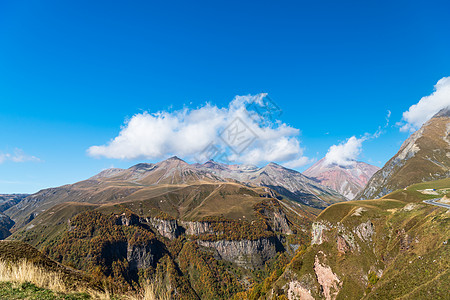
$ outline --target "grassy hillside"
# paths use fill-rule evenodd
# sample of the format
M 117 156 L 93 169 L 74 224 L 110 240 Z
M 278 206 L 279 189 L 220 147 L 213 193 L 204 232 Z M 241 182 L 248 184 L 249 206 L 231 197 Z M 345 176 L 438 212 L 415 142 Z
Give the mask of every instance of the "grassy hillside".
M 263 295 L 257 297 L 267 298 L 270 293 L 281 296 L 290 294 L 304 297 L 342 299 L 430 299 L 448 299 L 448 285 L 450 265 L 450 214 L 446 209 L 426 204 L 421 201 L 437 195 L 425 195 L 421 191 L 425 189 L 435 189 L 442 194 L 450 187 L 450 179 L 436 181 L 419 184 L 391 193 L 382 199 L 345 202 L 330 206 L 319 215 L 313 226 L 312 245 L 304 251 L 300 251 L 283 272 Z

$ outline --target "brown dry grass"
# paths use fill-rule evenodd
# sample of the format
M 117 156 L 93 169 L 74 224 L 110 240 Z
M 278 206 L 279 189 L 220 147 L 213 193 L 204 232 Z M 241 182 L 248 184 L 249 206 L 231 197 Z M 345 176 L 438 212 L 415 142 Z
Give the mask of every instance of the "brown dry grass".
M 39 287 L 50 289 L 57 292 L 67 293 L 67 289 L 62 277 L 61 274 L 50 272 L 50 273 L 40 267 L 38 267 L 31 263 L 25 260 L 18 263 L 12 263 L 4 261 L 0 261 L 0 281 L 25 282 L 30 282 L 34 284 Z
M 29 282 L 39 287 L 51 290 L 55 292 L 64 293 L 88 293 L 92 299 L 107 300 L 112 299 L 109 291 L 101 292 L 81 286 L 74 289 L 74 286 L 67 286 L 64 280 L 64 275 L 57 272 L 49 271 L 26 260 L 14 263 L 2 260 L 0 260 L 0 281 L 7 282 L 13 282 L 22 283 Z M 131 300 L 170 300 L 170 292 L 162 285 L 156 282 L 147 282 L 136 295 L 123 295 L 118 299 Z
M 22 283 L 29 282 L 39 287 L 51 290 L 55 292 L 64 293 L 88 293 L 93 299 L 106 300 L 111 298 L 108 292 L 101 292 L 90 289 L 86 287 L 80 287 L 74 290 L 74 287 L 68 287 L 64 281 L 63 274 L 56 272 L 49 271 L 42 267 L 37 266 L 29 261 L 25 260 L 13 263 L 6 261 L 0 259 L 0 281 Z

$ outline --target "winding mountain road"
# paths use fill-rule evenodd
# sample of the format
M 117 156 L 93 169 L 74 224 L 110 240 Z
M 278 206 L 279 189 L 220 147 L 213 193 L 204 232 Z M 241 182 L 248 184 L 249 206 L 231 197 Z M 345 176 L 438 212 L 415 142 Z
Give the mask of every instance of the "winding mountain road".
M 429 204 L 445 208 L 450 209 L 450 205 L 448 204 L 447 204 L 436 202 L 436 201 L 441 199 L 439 198 L 434 198 L 436 199 L 425 200 L 422 202 Z

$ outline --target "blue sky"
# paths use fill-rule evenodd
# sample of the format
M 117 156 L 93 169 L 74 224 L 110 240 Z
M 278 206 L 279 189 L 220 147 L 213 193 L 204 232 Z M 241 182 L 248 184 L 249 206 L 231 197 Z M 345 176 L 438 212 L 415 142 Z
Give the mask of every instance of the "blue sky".
M 139 161 L 158 161 L 152 158 L 122 159 L 89 156 L 87 150 L 94 145 L 104 145 L 118 135 L 125 121 L 140 113 L 200 108 L 207 102 L 219 108 L 227 107 L 236 95 L 254 95 L 264 92 L 282 109 L 281 122 L 301 131 L 297 138 L 303 151 L 302 155 L 312 160 L 322 158 L 331 146 L 345 141 L 352 136 L 359 138 L 366 133 L 375 133 L 380 126 L 385 126 L 387 111 L 391 111 L 390 123 L 379 137 L 364 141 L 359 159 L 381 167 L 396 152 L 410 132 L 401 132 L 395 124 L 402 120 L 402 114 L 423 97 L 431 94 L 438 80 L 450 75 L 449 3 L 444 1 L 376 1 L 235 1 L 74 1 L 0 1 L 0 154 L 10 155 L 0 163 L 0 193 L 31 192 L 84 179 L 107 167 L 127 167 Z M 308 164 L 297 168 L 304 171 Z

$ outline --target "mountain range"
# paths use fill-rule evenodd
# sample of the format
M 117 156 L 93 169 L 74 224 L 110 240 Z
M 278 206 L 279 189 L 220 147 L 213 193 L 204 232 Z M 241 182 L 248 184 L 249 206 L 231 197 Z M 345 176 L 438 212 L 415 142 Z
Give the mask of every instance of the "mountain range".
M 274 163 L 261 167 L 249 165 L 229 165 L 211 161 L 200 164 L 190 164 L 175 156 L 158 163 L 141 163 L 126 169 L 110 168 L 80 182 L 43 190 L 31 195 L 0 195 L 0 235 L 11 242 L 0 242 L 1 249 L 6 249 L 2 259 L 14 262 L 26 256 L 38 256 L 48 266 L 56 266 L 71 276 L 83 276 L 82 282 L 99 282 L 117 297 L 140 289 L 142 282 L 153 281 L 173 299 L 429 299 L 447 299 L 450 276 L 449 225 L 450 217 L 446 209 L 423 200 L 450 197 L 450 116 L 448 109 L 438 113 L 405 141 L 400 150 L 382 169 L 360 162 L 354 162 L 346 166 L 326 163 L 326 159 L 320 160 L 303 174 Z

